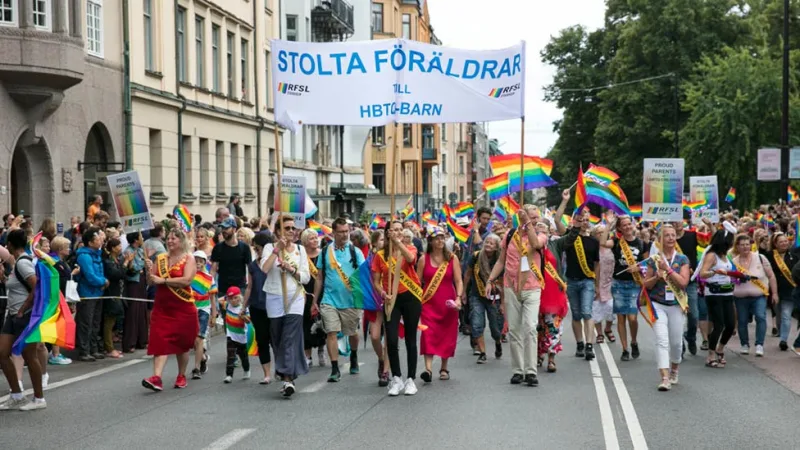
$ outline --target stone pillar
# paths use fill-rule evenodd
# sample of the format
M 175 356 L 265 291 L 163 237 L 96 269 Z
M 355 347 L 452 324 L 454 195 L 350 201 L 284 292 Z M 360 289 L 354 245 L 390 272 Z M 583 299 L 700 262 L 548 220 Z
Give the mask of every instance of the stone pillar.
M 52 32 L 59 34 L 66 35 L 68 30 L 67 17 L 68 19 L 68 0 L 52 0 L 53 21 Z
M 70 13 L 70 18 L 71 20 L 69 30 L 70 28 L 70 35 L 75 38 L 82 39 L 83 35 L 83 21 L 84 15 L 83 6 L 84 0 L 70 0 L 71 4 Z
M 33 3 L 30 1 L 22 1 L 18 2 L 19 12 L 19 25 L 21 29 L 27 29 L 32 30 L 36 27 L 34 26 L 33 11 Z

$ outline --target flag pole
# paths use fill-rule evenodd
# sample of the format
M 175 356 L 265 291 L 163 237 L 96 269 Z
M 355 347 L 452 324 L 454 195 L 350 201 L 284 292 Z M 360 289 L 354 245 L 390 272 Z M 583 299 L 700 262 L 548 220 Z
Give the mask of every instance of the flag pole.
M 396 211 L 397 168 L 400 154 L 400 145 L 402 129 L 401 124 L 395 121 L 395 132 L 393 150 L 391 157 L 391 168 L 392 176 L 390 206 L 391 211 L 390 222 L 390 227 Z M 389 288 L 389 297 L 395 296 L 399 289 L 399 278 L 401 261 L 397 260 L 393 271 L 387 269 L 388 277 L 387 284 Z M 396 300 L 391 299 L 384 305 L 387 317 L 390 317 Z M 391 262 L 393 254 L 387 255 L 387 265 L 391 269 Z M 384 239 L 390 239 L 386 235 Z M 391 252 L 394 253 L 394 247 Z
M 275 192 L 275 205 L 280 206 L 273 212 L 281 216 L 279 209 L 284 209 L 286 205 L 282 205 L 280 202 L 281 197 L 282 175 L 282 154 L 280 145 L 279 128 L 276 123 L 274 127 L 274 132 L 276 155 L 276 170 L 277 178 Z M 280 276 L 283 296 L 284 314 L 288 314 L 288 309 L 289 305 L 287 293 L 287 282 L 285 272 L 281 271 Z M 282 227 L 282 217 L 279 217 L 277 221 L 277 226 L 278 228 Z
M 524 206 L 524 184 L 525 166 L 524 159 L 525 137 L 525 118 L 523 115 L 521 118 L 521 137 L 520 160 L 520 200 L 519 202 L 520 206 Z

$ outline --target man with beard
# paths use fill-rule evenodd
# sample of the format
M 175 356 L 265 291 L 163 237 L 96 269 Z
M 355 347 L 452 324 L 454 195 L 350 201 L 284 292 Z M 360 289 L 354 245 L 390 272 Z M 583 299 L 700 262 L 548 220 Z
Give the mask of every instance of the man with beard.
M 223 241 L 214 247 L 210 259 L 212 263 L 212 277 L 218 275 L 218 282 L 219 292 L 226 292 L 229 287 L 235 286 L 244 291 L 246 288 L 246 281 L 247 267 L 252 258 L 251 250 L 247 244 L 238 240 L 236 231 L 236 221 L 231 217 L 226 217 L 220 225 Z

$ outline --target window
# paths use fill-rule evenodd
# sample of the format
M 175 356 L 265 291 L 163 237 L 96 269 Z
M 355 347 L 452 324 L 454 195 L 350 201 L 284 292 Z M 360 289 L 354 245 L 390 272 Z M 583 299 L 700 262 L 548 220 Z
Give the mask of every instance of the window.
M 200 138 L 199 143 L 199 169 L 200 175 L 199 184 L 199 194 L 210 194 L 209 177 L 209 140 L 204 138 Z
M 17 0 L 0 0 L 0 25 L 17 25 Z
M 380 193 L 384 193 L 385 189 L 385 176 L 386 178 L 385 170 L 386 164 L 373 164 L 372 177 L 372 183 L 375 187 Z
M 225 143 L 217 140 L 216 145 L 216 188 L 218 194 L 225 194 Z
M 297 41 L 297 15 L 286 15 L 286 39 L 289 41 Z
M 441 127 L 441 136 L 442 142 L 447 142 L 447 135 L 446 131 L 447 127 L 447 124 L 442 124 Z
M 273 148 L 269 148 L 269 172 L 277 172 L 277 167 L 276 150 Z M 294 132 L 290 135 L 294 136 Z
M 464 156 L 459 156 L 459 175 L 464 175 L 465 173 L 465 167 L 464 165 L 465 161 Z
M 102 29 L 103 25 L 102 8 L 102 0 L 87 0 L 87 18 L 86 22 L 87 26 L 86 38 L 87 42 L 87 50 L 90 55 L 99 57 L 103 57 L 103 46 Z
M 220 69 L 221 65 L 220 54 L 220 27 L 217 25 L 212 25 L 212 58 L 213 84 L 212 88 L 214 92 L 221 92 L 220 83 Z
M 50 0 L 32 0 L 33 6 L 33 21 L 36 28 L 42 29 L 50 31 L 51 27 L 50 12 Z
M 442 173 L 447 173 L 447 154 L 443 153 L 442 154 L 442 164 L 441 169 L 442 167 Z
M 163 180 L 162 157 L 162 135 L 160 130 L 150 129 L 149 132 L 149 148 L 150 184 L 151 193 L 163 192 Z
M 144 34 L 145 67 L 146 71 L 155 71 L 153 41 L 153 30 L 152 7 L 152 0 L 144 0 L 143 4 Z
M 193 192 L 192 173 L 193 165 L 192 142 L 191 136 L 184 135 L 182 138 L 182 143 L 180 151 L 183 153 L 183 167 L 179 169 L 182 171 L 184 179 L 184 194 L 188 194 Z
M 248 100 L 248 90 L 249 86 L 248 79 L 249 70 L 248 65 L 248 41 L 243 39 L 242 38 L 240 47 L 241 73 L 241 91 L 242 89 L 241 98 L 244 100 Z
M 241 193 L 240 189 L 239 180 L 239 148 L 237 144 L 230 144 L 230 157 L 231 163 L 230 167 L 231 177 L 231 195 L 237 195 Z
M 203 87 L 205 86 L 204 67 L 205 67 L 204 62 L 205 58 L 204 51 L 204 18 L 200 16 L 196 16 L 195 23 L 195 39 L 196 79 L 196 86 Z
M 412 141 L 413 136 L 412 131 L 412 124 L 403 124 L 403 143 L 404 147 L 411 147 L 412 145 L 413 139 Z
M 383 4 L 379 3 L 372 3 L 372 28 L 373 32 L 383 33 Z
M 402 19 L 402 37 L 406 39 L 411 39 L 411 18 L 410 14 L 403 14 Z
M 179 81 L 186 82 L 187 78 L 186 74 L 187 70 L 186 65 L 186 41 L 185 37 L 186 23 L 186 9 L 179 7 L 176 13 L 176 23 L 177 41 L 176 56 L 178 60 L 178 77 Z
M 422 147 L 430 149 L 434 148 L 434 133 L 433 126 L 429 125 L 424 125 L 422 135 Z
M 385 126 L 380 126 L 378 127 L 372 127 L 372 141 L 373 145 L 385 145 Z
M 463 202 L 465 199 L 465 190 L 464 186 L 460 186 L 459 189 L 459 202 Z
M 234 89 L 235 71 L 233 56 L 234 34 L 229 32 L 227 35 L 227 78 L 228 87 L 227 94 L 229 97 L 233 97 L 235 93 Z
M 265 104 L 267 108 L 270 108 L 270 93 L 272 86 L 270 83 L 269 72 L 269 68 L 271 63 L 270 56 L 270 52 L 265 50 L 265 79 L 266 89 L 264 89 L 265 93 Z
M 244 188 L 245 194 L 249 193 L 253 193 L 255 190 L 253 186 L 253 171 L 256 165 L 253 159 L 253 154 L 251 146 L 244 146 Z
M 446 190 L 447 190 L 446 186 L 442 186 L 441 189 L 441 199 L 444 203 L 446 201 L 447 197 Z

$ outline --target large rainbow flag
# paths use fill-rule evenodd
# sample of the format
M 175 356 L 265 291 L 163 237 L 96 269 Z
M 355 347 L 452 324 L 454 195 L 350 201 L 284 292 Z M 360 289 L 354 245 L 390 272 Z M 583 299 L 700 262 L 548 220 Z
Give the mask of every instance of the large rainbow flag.
M 541 187 L 550 187 L 558 183 L 550 177 L 553 167 L 552 160 L 526 155 L 524 157 L 524 190 L 533 189 Z M 508 174 L 509 182 L 509 192 L 519 192 L 520 188 L 520 183 L 521 163 L 520 154 L 505 154 L 505 155 L 490 156 L 490 162 L 492 169 L 494 175 Z
M 383 301 L 375 288 L 372 277 L 371 264 L 376 255 L 370 254 L 366 259 L 359 267 L 357 271 L 351 275 L 350 280 L 352 288 L 354 303 L 356 309 L 361 309 L 369 311 L 379 311 L 383 309 Z

